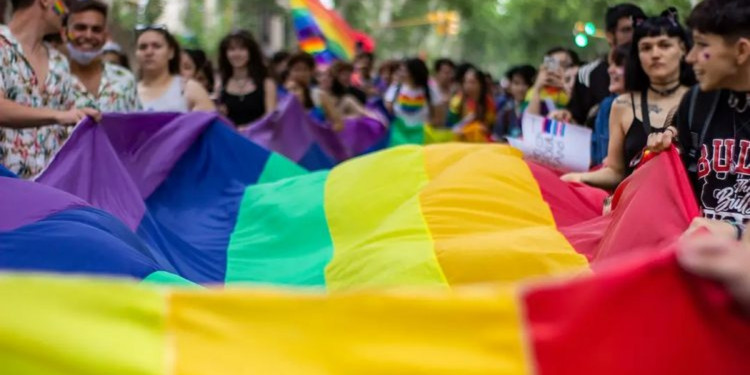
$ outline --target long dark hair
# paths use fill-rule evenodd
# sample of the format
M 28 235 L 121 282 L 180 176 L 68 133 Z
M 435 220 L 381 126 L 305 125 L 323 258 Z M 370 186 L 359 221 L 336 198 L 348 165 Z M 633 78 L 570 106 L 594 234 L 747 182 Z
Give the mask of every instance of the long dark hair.
M 429 83 L 429 71 L 427 66 L 424 61 L 418 58 L 411 58 L 404 60 L 403 64 L 416 87 L 422 88 L 425 94 L 426 104 L 430 113 L 432 113 L 432 101 Z
M 138 30 L 138 36 L 136 40 L 136 45 L 138 40 L 145 32 L 154 32 L 163 36 L 167 43 L 168 47 L 172 49 L 175 55 L 168 61 L 168 70 L 171 75 L 178 75 L 180 71 L 181 48 L 179 43 L 175 37 L 165 28 L 160 26 L 154 26 L 152 27 L 148 27 Z
M 222 39 L 219 49 L 219 66 L 222 83 L 225 86 L 233 74 L 234 70 L 227 56 L 227 53 L 231 45 L 238 44 L 243 48 L 247 49 L 249 54 L 248 73 L 256 85 L 263 85 L 265 80 L 268 76 L 268 72 L 260 46 L 250 32 L 245 30 L 241 30 L 231 33 Z
M 350 63 L 342 61 L 335 61 L 331 66 L 329 70 L 329 74 L 331 74 L 332 83 L 331 90 L 332 95 L 337 98 L 341 98 L 349 92 L 348 88 L 341 84 L 338 79 L 338 75 L 343 71 L 353 71 L 353 65 Z
M 477 70 L 477 68 L 472 64 L 467 62 L 463 62 L 456 67 L 454 74 L 454 79 L 455 83 L 459 84 L 459 85 L 463 83 L 464 78 L 467 72 L 471 70 Z
M 464 72 L 461 86 L 467 75 L 471 72 L 474 72 L 479 83 L 480 87 L 479 99 L 477 99 L 475 115 L 477 121 L 484 122 L 488 110 L 487 105 L 487 98 L 489 94 L 489 88 L 486 74 L 477 68 L 472 66 Z M 467 95 L 463 91 L 461 106 L 462 111 L 467 99 Z
M 209 87 L 205 87 L 210 94 L 213 90 L 215 81 L 214 76 L 213 65 L 209 59 L 204 51 L 199 49 L 185 49 L 184 51 L 191 59 L 196 67 L 196 73 L 200 72 L 206 76 L 207 81 Z
M 640 92 L 647 90 L 650 85 L 650 79 L 644 70 L 640 60 L 638 43 L 642 39 L 648 37 L 664 36 L 675 37 L 681 40 L 685 46 L 686 52 L 692 48 L 692 40 L 689 36 L 685 28 L 680 25 L 676 9 L 670 8 L 657 17 L 651 17 L 636 25 L 631 46 L 631 50 L 626 64 L 625 83 L 626 90 Z M 697 82 L 693 71 L 687 62 L 684 57 L 680 63 L 680 84 L 687 86 L 692 86 Z

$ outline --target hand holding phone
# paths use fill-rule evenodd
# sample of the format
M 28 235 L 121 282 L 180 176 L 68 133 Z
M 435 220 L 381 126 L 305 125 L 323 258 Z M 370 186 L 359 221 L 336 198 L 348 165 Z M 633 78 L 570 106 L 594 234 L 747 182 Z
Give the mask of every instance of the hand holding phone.
M 544 64 L 548 71 L 556 72 L 560 70 L 560 64 L 558 60 L 553 57 L 547 55 L 544 59 Z

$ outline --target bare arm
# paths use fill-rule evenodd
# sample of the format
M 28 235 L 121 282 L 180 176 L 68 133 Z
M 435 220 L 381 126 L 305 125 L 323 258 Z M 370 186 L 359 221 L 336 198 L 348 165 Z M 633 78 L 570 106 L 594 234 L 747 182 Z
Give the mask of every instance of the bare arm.
M 625 177 L 625 161 L 623 155 L 625 132 L 625 124 L 632 120 L 629 109 L 630 105 L 630 99 L 624 96 L 620 96 L 614 102 L 611 110 L 609 123 L 610 135 L 608 147 L 607 165 L 599 170 L 593 172 L 577 173 L 573 173 L 567 174 L 561 177 L 564 181 L 584 183 L 593 186 L 606 189 L 614 189 Z
M 541 115 L 541 92 L 547 83 L 548 79 L 548 74 L 545 66 L 543 64 L 539 69 L 539 73 L 537 77 L 533 86 L 528 91 L 532 94 L 526 96 L 529 98 L 527 108 L 526 106 L 525 112 L 534 115 Z
M 348 95 L 343 98 L 344 109 L 345 107 L 344 114 L 346 116 L 355 117 L 359 117 L 363 116 L 368 117 L 372 114 L 357 100 L 353 97 Z
M 526 106 L 525 113 L 536 115 L 541 115 L 541 88 L 534 87 L 530 90 L 532 95 L 526 97 L 529 97 L 527 108 Z
M 271 113 L 276 109 L 277 105 L 277 92 L 276 85 L 272 79 L 266 79 L 264 83 L 264 87 L 265 99 L 264 97 L 265 105 L 265 114 Z
M 204 87 L 194 80 L 188 80 L 186 84 L 185 91 L 186 98 L 187 98 L 190 111 L 216 111 L 216 107 Z
M 90 108 L 76 109 L 72 109 L 68 111 L 59 111 L 46 108 L 35 108 L 27 107 L 6 99 L 0 96 L 0 127 L 14 128 L 16 129 L 31 128 L 57 124 L 64 125 L 74 125 L 87 116 L 92 116 L 97 122 L 100 118 L 99 112 Z
M 0 126 L 12 128 L 31 128 L 55 124 L 57 121 L 58 111 L 45 108 L 34 108 L 23 106 L 3 98 L 0 101 Z
M 614 189 L 625 177 L 625 163 L 624 156 L 625 128 L 624 124 L 632 120 L 629 109 L 630 98 L 623 96 L 619 96 L 614 102 L 611 110 L 609 123 L 610 135 L 608 146 L 607 166 L 597 171 L 585 173 L 581 181 L 590 185 L 607 189 Z

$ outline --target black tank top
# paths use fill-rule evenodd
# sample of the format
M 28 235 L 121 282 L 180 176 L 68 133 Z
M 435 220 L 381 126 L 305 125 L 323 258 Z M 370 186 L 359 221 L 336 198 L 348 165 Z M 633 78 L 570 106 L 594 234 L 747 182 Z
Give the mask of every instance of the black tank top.
M 228 93 L 226 89 L 222 89 L 220 101 L 227 109 L 227 117 L 232 120 L 236 126 L 247 125 L 261 118 L 265 113 L 265 95 L 262 83 L 254 91 L 244 95 L 236 95 Z
M 627 177 L 632 173 L 640 160 L 644 149 L 647 144 L 649 134 L 656 132 L 660 132 L 664 129 L 656 128 L 651 126 L 648 108 L 648 92 L 644 91 L 641 96 L 641 104 L 642 120 L 637 119 L 636 112 L 635 102 L 633 93 L 631 91 L 631 101 L 633 113 L 633 121 L 625 136 L 624 149 L 624 159 L 626 174 Z

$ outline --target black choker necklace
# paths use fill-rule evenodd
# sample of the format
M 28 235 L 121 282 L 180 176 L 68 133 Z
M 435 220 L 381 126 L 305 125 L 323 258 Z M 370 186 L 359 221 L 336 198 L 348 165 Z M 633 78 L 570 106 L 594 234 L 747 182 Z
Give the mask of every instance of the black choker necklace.
M 665 96 L 663 97 L 669 96 L 676 92 L 681 86 L 681 82 L 678 82 L 674 87 L 661 90 L 655 88 L 651 85 L 649 85 L 649 89 L 654 92 L 661 96 Z

